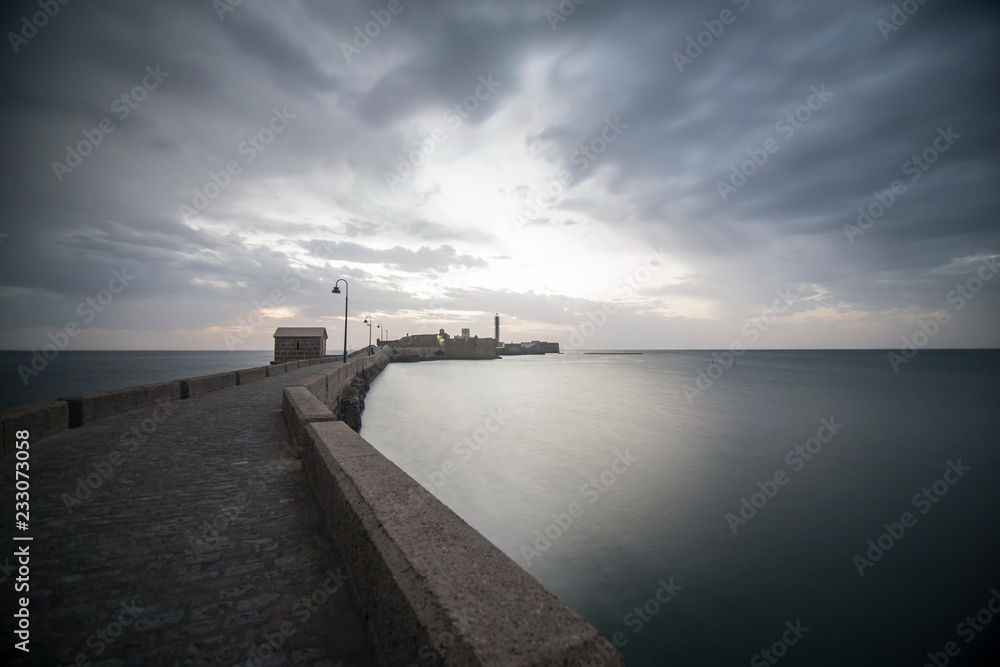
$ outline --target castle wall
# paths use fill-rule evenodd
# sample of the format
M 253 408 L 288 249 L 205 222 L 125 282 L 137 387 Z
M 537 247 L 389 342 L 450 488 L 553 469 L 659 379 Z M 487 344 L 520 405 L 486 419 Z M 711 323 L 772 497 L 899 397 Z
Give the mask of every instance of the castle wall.
M 495 341 L 493 338 L 472 338 L 470 339 L 450 339 L 445 341 L 444 351 L 446 359 L 487 359 L 498 358 Z

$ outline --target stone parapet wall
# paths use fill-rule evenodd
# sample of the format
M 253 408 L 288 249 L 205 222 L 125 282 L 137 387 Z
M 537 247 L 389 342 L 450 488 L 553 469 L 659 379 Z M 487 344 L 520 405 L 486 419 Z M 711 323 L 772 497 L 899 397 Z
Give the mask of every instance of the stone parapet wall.
M 53 436 L 69 428 L 69 404 L 65 401 L 54 401 L 37 403 L 4 411 L 0 415 L 0 431 L 2 431 L 2 451 L 4 456 L 15 450 L 15 442 L 25 438 L 16 438 L 16 432 L 25 430 L 29 431 L 31 443 L 41 439 Z
M 232 371 L 215 374 L 184 379 L 179 381 L 181 385 L 181 399 L 185 399 L 202 394 L 223 389 L 238 385 L 238 372 Z
M 77 427 L 93 420 L 118 414 L 159 402 L 168 402 L 182 399 L 182 383 L 178 381 L 166 382 L 135 386 L 112 390 L 85 394 L 59 399 L 67 402 L 69 407 L 69 428 Z
M 379 664 L 408 665 L 418 657 L 432 655 L 444 665 L 625 665 L 621 655 L 597 630 L 341 421 L 312 422 L 306 429 L 308 439 L 303 458 L 303 470 L 333 544 L 352 573 L 350 586 L 369 622 Z
M 296 387 L 304 388 L 337 419 L 345 421 L 354 429 L 360 429 L 360 414 L 363 410 L 365 393 L 371 380 L 379 374 L 389 362 L 393 355 L 391 348 L 382 348 L 373 355 L 358 355 L 350 357 L 346 364 L 338 364 L 286 387 L 286 396 L 291 388 Z M 304 426 L 296 420 L 294 410 L 290 409 L 283 412 L 288 432 L 293 435 L 293 447 L 297 456 L 301 456 L 300 438 L 296 438 L 294 434 L 301 433 Z M 284 400 L 288 401 L 287 395 Z
M 446 359 L 493 359 L 498 358 L 495 341 L 493 338 L 472 338 L 466 339 L 454 338 L 445 341 L 444 350 Z
M 327 534 L 352 574 L 350 585 L 368 620 L 379 664 L 411 665 L 419 657 L 432 655 L 443 665 L 534 665 L 575 664 L 625 665 L 620 653 L 592 626 L 362 438 L 331 409 L 322 405 L 317 375 L 284 389 L 286 423 L 295 440 L 309 488 L 318 504 Z M 368 383 L 390 362 L 390 349 L 384 348 L 372 357 L 363 357 L 325 371 L 327 404 L 342 409 L 343 397 L 360 383 Z
M 6 455 L 13 451 L 15 435 L 18 430 L 29 430 L 33 444 L 70 428 L 75 428 L 94 420 L 119 414 L 160 402 L 169 402 L 252 382 L 297 368 L 301 365 L 325 364 L 340 360 L 339 357 L 324 356 L 290 363 L 241 370 L 158 383 L 128 387 L 61 398 L 55 401 L 37 403 L 17 407 L 0 412 L 0 432 L 3 438 L 2 453 Z

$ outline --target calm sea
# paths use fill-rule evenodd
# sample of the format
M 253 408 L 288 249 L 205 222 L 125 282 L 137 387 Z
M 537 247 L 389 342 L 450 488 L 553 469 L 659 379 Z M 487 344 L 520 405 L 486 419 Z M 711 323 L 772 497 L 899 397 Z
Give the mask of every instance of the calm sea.
M 269 364 L 273 358 L 273 351 L 62 351 L 44 365 L 33 357 L 31 351 L 0 351 L 0 410 L 29 403 L 54 400 L 60 397 L 149 383 L 175 380 L 220 372 L 250 368 Z
M 361 434 L 595 626 L 622 651 L 630 665 L 994 665 L 1000 624 L 1000 352 L 923 350 L 894 373 L 883 351 L 761 351 L 745 353 L 733 367 L 714 366 L 710 352 L 647 352 L 641 355 L 597 355 L 578 353 L 507 359 L 390 365 L 372 386 Z

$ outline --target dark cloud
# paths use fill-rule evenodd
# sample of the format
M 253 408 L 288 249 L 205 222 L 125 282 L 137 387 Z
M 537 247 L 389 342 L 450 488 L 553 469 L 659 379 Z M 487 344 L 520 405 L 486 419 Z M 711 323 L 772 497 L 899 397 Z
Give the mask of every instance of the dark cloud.
M 605 346 L 694 346 L 710 334 L 717 345 L 784 286 L 798 295 L 796 324 L 774 342 L 891 346 L 909 318 L 947 306 L 946 295 L 984 259 L 1000 254 L 1000 128 L 994 119 L 1000 96 L 1000 9 L 992 2 L 925 3 L 896 30 L 888 29 L 893 3 L 865 0 L 820 4 L 754 0 L 709 3 L 587 2 L 555 21 L 560 3 L 487 0 L 409 2 L 367 41 L 357 36 L 388 3 L 330 3 L 313 0 L 289 5 L 247 0 L 221 16 L 210 2 L 64 4 L 36 33 L 15 40 L 38 9 L 36 2 L 5 2 L 0 117 L 6 161 L 0 199 L 0 272 L 1 346 L 26 347 L 43 327 L 56 327 L 119 266 L 133 266 L 139 277 L 101 326 L 193 331 L 224 325 L 295 270 L 312 287 L 295 290 L 299 317 L 318 317 L 329 309 L 329 272 L 339 271 L 382 313 L 422 313 L 426 287 L 449 275 L 468 282 L 444 288 L 458 312 L 502 311 L 540 331 L 565 332 L 579 314 L 605 302 L 578 295 L 613 291 L 596 276 L 620 259 L 619 247 L 661 248 L 679 264 L 675 277 L 638 288 L 600 335 Z M 1000 345 L 1000 281 L 989 281 L 940 340 L 948 344 Z M 563 295 L 506 286 L 521 275 L 561 277 L 566 254 L 580 256 L 589 243 L 595 277 L 565 281 Z M 538 198 L 564 168 L 574 180 L 520 230 L 494 209 Z M 446 137 L 391 191 L 385 177 L 423 146 L 436 128 Z M 896 180 L 906 186 L 860 235 L 848 229 Z M 489 77 L 501 83 L 455 123 L 445 118 Z M 99 139 L 77 166 L 59 175 L 53 165 L 90 137 Z M 776 147 L 743 183 L 732 173 L 770 142 Z M 218 190 L 193 217 L 180 209 L 213 188 Z M 156 87 L 141 91 L 149 67 L 170 73 Z M 734 19 L 709 39 L 707 32 L 725 10 Z M 624 127 L 612 141 L 600 142 L 609 122 Z M 279 132 L 270 126 L 277 113 L 290 119 Z M 119 99 L 140 91 L 125 115 Z M 580 157 L 586 145 L 602 147 L 591 159 Z M 685 309 L 710 303 L 712 315 Z M 506 179 L 484 189 L 482 178 Z M 955 139 L 940 152 L 942 133 Z M 114 131 L 96 131 L 106 118 Z M 935 163 L 914 168 L 928 154 Z

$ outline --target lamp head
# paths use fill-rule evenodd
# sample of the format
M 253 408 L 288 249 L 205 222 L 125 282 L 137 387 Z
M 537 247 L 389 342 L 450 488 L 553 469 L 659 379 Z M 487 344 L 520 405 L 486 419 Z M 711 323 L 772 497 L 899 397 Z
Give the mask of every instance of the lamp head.
M 337 294 L 341 293 L 340 288 L 339 290 L 339 285 L 335 285 L 335 286 L 332 291 L 332 293 Z

